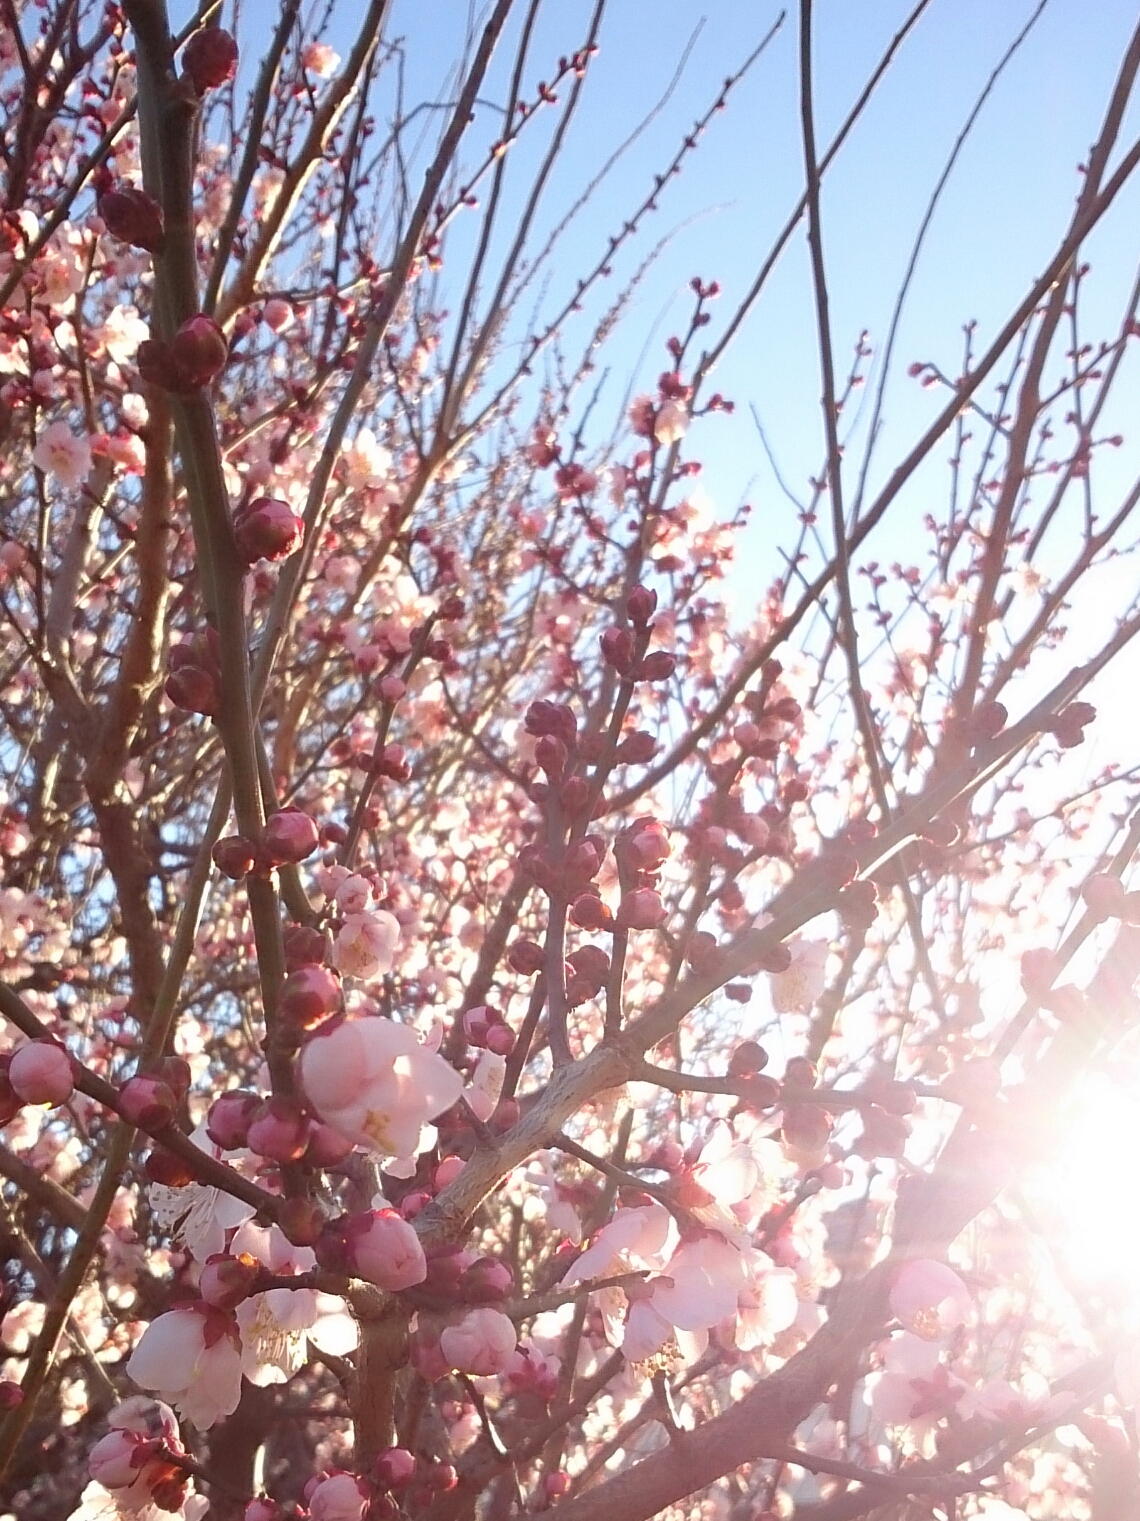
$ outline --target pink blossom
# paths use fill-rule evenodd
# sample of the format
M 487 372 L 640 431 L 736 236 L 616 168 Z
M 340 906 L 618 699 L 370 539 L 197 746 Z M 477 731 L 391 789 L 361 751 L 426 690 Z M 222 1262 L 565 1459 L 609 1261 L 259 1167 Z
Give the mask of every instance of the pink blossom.
M 786 969 L 772 977 L 771 992 L 773 1006 L 777 1013 L 808 1013 L 822 994 L 826 985 L 825 972 L 829 949 L 825 942 L 808 941 L 797 938 L 786 942 L 793 959 Z
M 459 1371 L 481 1376 L 489 1376 L 503 1371 L 509 1364 L 518 1342 L 513 1322 L 503 1312 L 487 1307 L 478 1307 L 467 1312 L 457 1324 L 445 1327 L 440 1335 L 440 1349 L 449 1366 Z
M 351 916 L 363 914 L 372 900 L 372 883 L 366 878 L 356 873 L 345 877 L 335 889 L 334 896 L 336 904 L 341 913 Z
M 155 1391 L 201 1431 L 235 1410 L 241 1395 L 241 1340 L 235 1319 L 203 1306 L 170 1310 L 149 1324 L 126 1365 L 129 1376 L 143 1387 Z
M 236 1316 L 242 1339 L 242 1370 L 249 1381 L 260 1387 L 285 1382 L 303 1367 L 309 1355 L 309 1345 L 338 1356 L 351 1352 L 357 1345 L 357 1329 L 342 1298 L 305 1287 L 280 1287 L 250 1296 L 238 1304 Z M 248 1222 L 237 1231 L 230 1250 L 246 1256 L 279 1277 L 305 1273 L 316 1267 L 316 1256 L 311 1248 L 294 1246 L 277 1225 L 266 1228 Z
M 49 424 L 43 429 L 32 455 L 33 463 L 47 475 L 52 476 L 65 488 L 74 489 L 80 485 L 92 468 L 92 454 L 90 442 L 86 435 L 75 434 L 67 422 L 60 420 Z
M 333 963 L 342 974 L 368 980 L 390 970 L 393 964 L 394 954 L 399 938 L 399 923 L 391 913 L 381 910 L 370 913 L 348 914 L 336 937 L 333 952 Z
M 974 1305 L 968 1290 L 958 1275 L 944 1263 L 928 1259 L 917 1259 L 903 1264 L 894 1279 L 889 1300 L 892 1312 L 906 1329 L 926 1341 L 939 1341 L 970 1319 Z
M 682 403 L 674 399 L 668 399 L 657 409 L 653 429 L 654 435 L 659 443 L 667 446 L 680 441 L 686 434 L 689 424 L 688 411 Z
M 480 1054 L 471 1082 L 463 1089 L 463 1096 L 478 1119 L 485 1122 L 489 1120 L 497 1105 L 502 1091 L 506 1072 L 506 1058 L 488 1049 Z
M 331 77 L 335 72 L 341 58 L 328 43 L 315 41 L 308 44 L 302 51 L 302 62 L 306 71 L 322 79 Z
M 345 1233 L 346 1252 L 350 1269 L 360 1277 L 390 1292 L 397 1292 L 423 1282 L 427 1275 L 427 1263 L 419 1237 L 413 1227 L 395 1210 L 381 1209 L 355 1216 L 348 1222 Z
M 71 1057 L 51 1040 L 35 1040 L 23 1045 L 13 1054 L 8 1072 L 9 1080 L 17 1096 L 27 1103 L 48 1105 L 54 1107 L 64 1103 L 71 1097 L 74 1088 Z
M 360 1521 L 368 1498 L 367 1490 L 356 1477 L 348 1473 L 337 1473 L 320 1481 L 313 1490 L 309 1498 L 309 1521 Z
M 330 1034 L 317 1036 L 304 1046 L 300 1062 L 302 1081 L 309 1100 L 323 1121 L 360 1145 L 390 1156 L 407 1157 L 416 1151 L 421 1128 L 457 1101 L 464 1086 L 458 1073 L 442 1058 L 425 1048 L 415 1031 L 388 1019 L 370 1017 L 347 1021 Z

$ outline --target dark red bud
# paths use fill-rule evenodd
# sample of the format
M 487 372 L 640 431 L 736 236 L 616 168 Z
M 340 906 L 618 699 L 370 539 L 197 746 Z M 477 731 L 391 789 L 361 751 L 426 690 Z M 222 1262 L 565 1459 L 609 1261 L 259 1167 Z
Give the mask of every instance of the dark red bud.
M 257 860 L 257 851 L 255 846 L 243 836 L 237 835 L 220 838 L 213 848 L 212 857 L 215 865 L 222 874 L 234 880 L 240 880 L 252 870 Z
M 124 184 L 97 197 L 97 210 L 109 233 L 120 241 L 152 253 L 161 252 L 164 242 L 164 226 L 162 208 L 148 193 Z
M 218 27 L 205 27 L 193 34 L 186 43 L 181 56 L 183 76 L 190 80 L 197 93 L 201 95 L 226 83 L 235 76 L 238 58 L 238 45 L 230 33 Z
M 633 675 L 639 680 L 651 682 L 665 681 L 672 676 L 676 668 L 677 660 L 674 654 L 664 651 L 656 651 L 647 654 L 635 669 Z
M 657 592 L 640 585 L 632 590 L 626 600 L 626 613 L 633 623 L 640 627 L 645 627 L 653 616 L 658 604 Z

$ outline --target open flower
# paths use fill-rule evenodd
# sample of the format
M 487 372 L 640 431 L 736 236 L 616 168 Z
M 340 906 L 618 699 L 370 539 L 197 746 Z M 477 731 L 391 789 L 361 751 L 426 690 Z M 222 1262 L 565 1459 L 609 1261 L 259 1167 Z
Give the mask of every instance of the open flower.
M 42 431 L 32 454 L 33 463 L 47 475 L 53 476 L 66 488 L 73 489 L 83 481 L 92 466 L 92 454 L 89 440 L 86 435 L 75 434 L 68 423 L 61 420 L 48 424 Z
M 346 1021 L 327 1035 L 319 1034 L 304 1046 L 300 1062 L 302 1082 L 309 1101 L 322 1119 L 346 1137 L 371 1150 L 393 1157 L 406 1157 L 415 1153 L 422 1127 L 457 1101 L 464 1085 L 458 1073 L 442 1058 L 426 1048 L 412 1028 L 378 1016 Z
M 358 1330 L 342 1298 L 306 1288 L 291 1289 L 282 1287 L 249 1296 L 237 1306 L 236 1315 L 242 1342 L 242 1371 L 251 1382 L 260 1387 L 285 1382 L 305 1365 L 310 1341 L 318 1350 L 340 1356 L 356 1349 Z M 276 1224 L 266 1229 L 248 1221 L 236 1234 L 230 1248 L 234 1254 L 247 1253 L 276 1275 L 305 1273 L 316 1266 L 316 1257 L 311 1248 L 293 1246 Z
M 889 1299 L 891 1311 L 906 1329 L 926 1341 L 940 1341 L 969 1320 L 973 1310 L 973 1301 L 962 1279 L 947 1265 L 931 1259 L 917 1259 L 903 1264 L 896 1275 Z
M 201 1431 L 235 1410 L 241 1395 L 242 1345 L 237 1323 L 232 1317 L 201 1304 L 165 1312 L 148 1326 L 126 1365 L 129 1376 L 142 1387 L 154 1391 Z
M 399 937 L 399 923 L 391 913 L 380 910 L 370 913 L 354 913 L 347 916 L 335 939 L 332 960 L 338 971 L 345 975 L 367 980 L 391 969 L 395 950 Z
M 226 1232 L 248 1221 L 255 1212 L 253 1207 L 214 1187 L 195 1183 L 178 1188 L 152 1183 L 149 1189 L 151 1209 L 157 1223 L 188 1249 L 193 1257 L 199 1262 L 224 1251 Z M 195 1145 L 215 1159 L 222 1159 L 224 1152 L 211 1141 L 205 1126 L 201 1125 L 189 1136 Z M 230 1152 L 224 1158 L 232 1164 L 251 1157 L 249 1152 Z

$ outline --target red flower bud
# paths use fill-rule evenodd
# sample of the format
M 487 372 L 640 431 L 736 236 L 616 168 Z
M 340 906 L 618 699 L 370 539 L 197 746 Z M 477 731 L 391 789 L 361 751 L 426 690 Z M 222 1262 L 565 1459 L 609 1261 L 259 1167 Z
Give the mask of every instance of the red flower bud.
M 612 929 L 614 925 L 614 918 L 608 907 L 594 894 L 586 893 L 579 896 L 570 907 L 569 914 L 572 923 L 581 928 L 588 930 Z
M 535 761 L 552 781 L 561 781 L 568 759 L 568 750 L 566 744 L 554 735 L 548 734 L 539 738 L 535 748 Z
M 599 641 L 604 661 L 620 673 L 624 674 L 628 672 L 632 664 L 634 641 L 633 635 L 629 629 L 611 627 L 603 632 Z
M 623 895 L 618 909 L 617 924 L 621 929 L 646 930 L 655 928 L 662 924 L 668 916 L 668 912 L 659 894 L 651 889 L 636 889 Z
M 235 76 L 238 58 L 238 45 L 230 33 L 218 27 L 205 27 L 193 34 L 184 46 L 181 59 L 183 75 L 189 80 L 199 96 L 224 84 Z
M 147 1154 L 144 1163 L 144 1172 L 150 1181 L 171 1188 L 185 1188 L 195 1181 L 195 1176 L 186 1162 L 180 1157 L 161 1146 L 157 1146 Z
M 769 1055 L 760 1044 L 752 1040 L 746 1040 L 737 1045 L 730 1058 L 728 1068 L 729 1075 L 734 1077 L 749 1076 L 759 1073 L 768 1065 Z
M 162 208 L 150 195 L 134 187 L 123 185 L 99 195 L 96 208 L 109 233 L 124 243 L 154 253 L 161 252 L 164 242 L 164 226 Z
M 664 651 L 656 651 L 646 655 L 633 672 L 637 680 L 652 682 L 664 681 L 671 677 L 676 668 L 677 660 L 674 654 Z
M 234 525 L 235 539 L 239 553 L 246 565 L 252 565 L 260 560 L 279 561 L 289 557 L 300 548 L 304 533 L 304 521 L 283 501 L 266 497 L 256 499 L 235 516 Z
M 302 966 L 291 972 L 285 981 L 279 1005 L 280 1018 L 306 1029 L 310 1028 L 339 1008 L 341 999 L 341 986 L 337 977 L 324 966 L 310 964 Z
M 229 353 L 228 342 L 220 326 L 211 318 L 203 314 L 196 314 L 181 325 L 167 346 L 172 367 L 166 381 L 166 388 L 178 392 L 195 390 L 209 384 L 224 369 Z
M 319 842 L 319 831 L 315 822 L 305 813 L 299 809 L 287 808 L 274 813 L 267 822 L 262 834 L 261 846 L 272 864 L 297 863 L 307 858 L 317 849 Z
M 327 938 L 320 930 L 304 925 L 292 925 L 284 933 L 284 947 L 287 970 L 292 971 L 308 965 L 320 965 L 325 961 L 329 947 Z M 327 826 L 323 833 L 327 834 Z
M 211 1140 L 223 1150 L 236 1150 L 247 1147 L 250 1123 L 261 1101 L 256 1094 L 243 1090 L 229 1090 L 218 1097 L 209 1108 L 205 1129 Z
M 639 730 L 628 734 L 617 747 L 616 758 L 620 764 L 644 764 L 651 760 L 658 748 L 657 743 L 653 735 L 646 731 Z
M 147 1075 L 138 1075 L 128 1080 L 120 1091 L 119 1112 L 129 1123 L 148 1130 L 162 1129 L 174 1122 L 178 1110 L 178 1099 L 166 1081 Z
M 513 943 L 508 952 L 508 964 L 515 972 L 525 976 L 533 975 L 541 971 L 545 963 L 545 954 L 541 946 L 529 939 L 520 939 Z
M 216 715 L 220 702 L 220 695 L 216 681 L 210 673 L 194 665 L 185 665 L 169 673 L 164 686 L 164 691 L 173 705 L 185 711 L 198 713 L 212 717 Z
M 640 627 L 646 626 L 656 610 L 658 602 L 657 592 L 640 585 L 632 590 L 626 600 L 626 613 L 634 624 Z
M 283 1095 L 276 1095 L 260 1103 L 249 1125 L 247 1145 L 257 1155 L 282 1163 L 299 1160 L 304 1154 L 309 1142 L 311 1123 L 296 1100 Z
M 240 880 L 252 870 L 257 860 L 257 851 L 252 842 L 240 835 L 222 837 L 213 847 L 212 856 L 215 865 L 222 874 L 234 880 Z
M 1118 878 L 1109 873 L 1100 873 L 1090 877 L 1085 883 L 1082 889 L 1082 896 L 1090 911 L 1101 918 L 1119 917 L 1124 907 L 1126 895 L 1123 885 Z

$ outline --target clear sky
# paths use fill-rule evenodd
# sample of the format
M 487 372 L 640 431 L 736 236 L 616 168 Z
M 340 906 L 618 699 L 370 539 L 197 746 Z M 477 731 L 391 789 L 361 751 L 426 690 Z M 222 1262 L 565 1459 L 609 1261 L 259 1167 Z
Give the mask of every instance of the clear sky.
M 940 204 L 911 295 L 896 354 L 880 462 L 884 470 L 942 399 L 905 379 L 912 359 L 933 359 L 952 371 L 960 355 L 962 322 L 976 317 L 982 336 L 998 327 L 1055 246 L 1079 186 L 1077 167 L 1098 129 L 1107 95 L 1138 12 L 1124 0 L 1051 0 L 985 107 Z M 949 152 L 991 70 L 1036 8 L 1036 0 L 933 0 L 827 179 L 823 205 L 837 361 L 843 366 L 862 327 L 881 342 L 916 229 Z M 745 288 L 803 185 L 798 110 L 797 15 L 792 5 L 782 28 L 668 191 L 642 237 L 615 267 L 615 285 L 667 231 L 673 238 L 636 296 L 623 341 L 610 355 L 625 368 L 636 363 L 651 332 L 659 338 L 643 365 L 646 382 L 661 369 L 660 340 L 684 317 L 689 277 L 718 278 L 725 290 L 718 318 Z M 549 205 L 559 209 L 660 99 L 693 37 L 691 54 L 674 93 L 583 214 L 562 247 L 556 268 L 565 279 L 590 263 L 718 88 L 780 14 L 767 0 L 608 0 L 597 57 Z M 745 414 L 754 403 L 789 483 L 800 490 L 821 459 L 817 365 L 804 240 L 797 235 L 715 382 Z M 910 7 L 897 0 L 822 0 L 815 6 L 818 139 L 825 144 Z M 407 98 L 441 93 L 463 31 L 488 9 L 455 0 L 397 0 L 388 36 L 407 38 Z M 715 495 L 728 502 L 745 493 L 784 512 L 751 429 L 717 422 L 699 440 Z M 1140 197 L 1135 190 L 1112 221 L 1111 236 L 1089 245 L 1103 282 L 1106 335 L 1135 270 L 1140 239 Z M 535 79 L 585 34 L 593 0 L 547 0 L 532 53 Z

